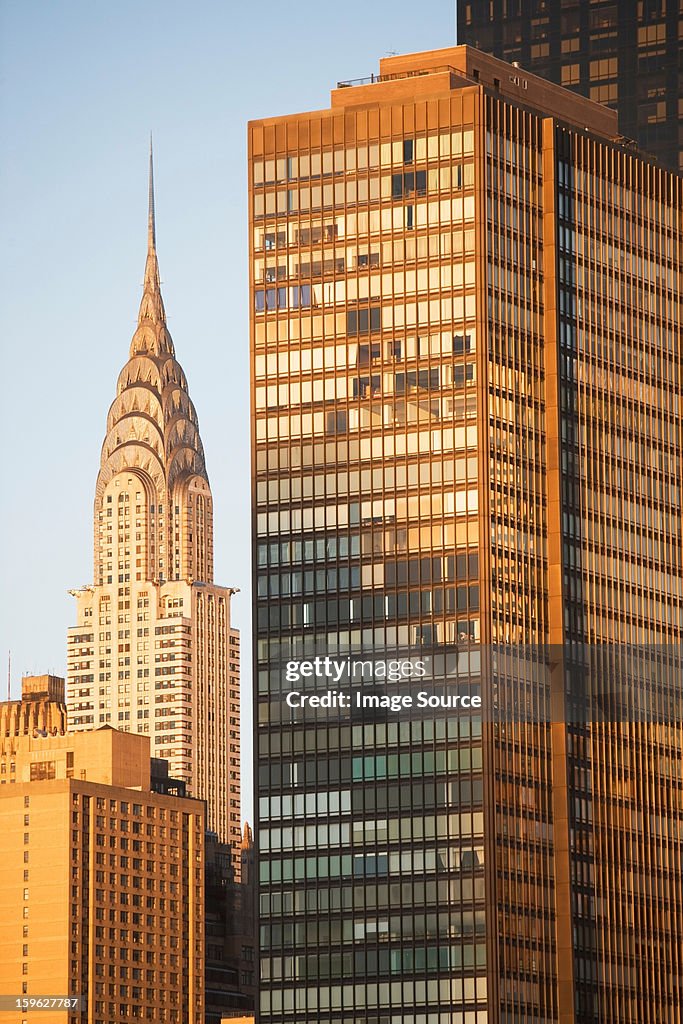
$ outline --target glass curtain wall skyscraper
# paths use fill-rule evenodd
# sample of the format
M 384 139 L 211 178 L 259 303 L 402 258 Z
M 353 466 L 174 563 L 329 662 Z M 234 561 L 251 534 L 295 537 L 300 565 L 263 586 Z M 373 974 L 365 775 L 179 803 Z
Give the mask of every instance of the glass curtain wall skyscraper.
M 457 0 L 457 40 L 511 62 L 518 62 L 525 69 L 618 110 L 620 132 L 669 167 L 678 170 L 683 166 L 683 109 L 681 105 L 682 30 L 683 8 L 670 0 L 640 0 L 632 2 L 606 2 L 602 0 L 495 0 L 486 2 Z
M 615 112 L 467 47 L 384 59 L 372 80 L 338 84 L 328 109 L 249 124 L 252 319 L 256 780 L 262 1021 L 328 1024 L 479 1024 L 501 1022 L 675 1021 L 681 999 L 683 783 L 681 730 L 674 717 L 636 723 L 623 714 L 576 717 L 576 680 L 598 679 L 614 652 L 681 644 L 683 586 L 681 520 L 680 179 L 619 144 Z M 380 661 L 391 653 L 431 663 L 428 689 L 481 691 L 482 714 L 302 706 L 287 695 L 337 692 L 322 658 Z M 415 695 L 413 679 L 396 686 Z

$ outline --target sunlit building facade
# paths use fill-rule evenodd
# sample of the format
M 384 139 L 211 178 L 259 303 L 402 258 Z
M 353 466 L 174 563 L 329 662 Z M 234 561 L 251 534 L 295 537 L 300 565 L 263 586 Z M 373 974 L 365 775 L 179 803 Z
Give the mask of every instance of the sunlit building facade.
M 683 769 L 680 725 L 573 718 L 575 670 L 600 646 L 679 644 L 683 627 L 681 511 L 680 180 L 619 144 L 615 112 L 466 47 L 382 60 L 378 77 L 334 89 L 330 109 L 252 122 L 249 127 L 252 314 L 256 776 L 262 1022 L 337 1024 L 458 1024 L 676 1021 L 682 993 Z M 328 655 L 378 657 L 388 651 L 425 652 L 479 683 L 490 704 L 480 716 L 362 714 L 288 707 L 284 661 Z M 506 673 L 500 649 L 518 657 L 531 644 L 539 674 Z M 511 694 L 526 714 L 499 712 Z
M 204 1024 L 204 856 L 205 810 L 203 802 L 152 792 L 148 738 L 104 727 L 79 734 L 67 733 L 63 679 L 44 677 L 25 681 L 21 702 L 0 703 L 0 854 L 4 868 L 0 877 L 0 993 L 0 1019 L 16 1024 L 31 1019 L 36 1011 L 30 1002 L 54 996 L 54 1001 L 40 1007 L 41 1020 L 48 1024 L 118 1024 L 136 1019 L 168 1024 Z M 43 724 L 36 724 L 38 701 L 42 706 Z M 38 696 L 40 682 L 50 685 Z M 16 1001 L 28 1000 L 24 1012 Z
M 94 583 L 75 591 L 78 624 L 69 629 L 67 692 L 70 730 L 92 729 L 104 725 L 149 735 L 154 756 L 169 761 L 171 776 L 187 783 L 189 795 L 207 800 L 207 826 L 233 848 L 237 877 L 240 869 L 239 633 L 231 626 L 230 607 L 233 590 L 213 583 L 213 505 L 196 414 L 183 371 L 176 359 L 160 289 L 150 161 L 150 196 L 147 257 L 140 310 L 128 361 L 119 375 L 116 397 L 109 411 L 94 501 Z
M 12 753 L 11 743 L 8 738 L 21 735 L 32 735 L 34 731 L 49 735 L 58 735 L 66 731 L 67 711 L 64 699 L 65 691 L 63 678 L 47 674 L 39 676 L 22 676 L 22 699 L 3 701 L 0 705 L 0 742 L 5 737 L 5 743 L 1 749 L 0 768 L 0 782 L 15 781 L 11 767 Z
M 683 53 L 682 10 L 680 4 L 665 0 L 640 0 L 636 2 L 612 2 L 600 0 L 545 0 L 539 4 L 525 0 L 457 0 L 457 42 L 474 46 L 587 97 L 618 110 L 620 132 L 669 167 L 678 170 L 683 167 L 683 108 L 681 104 L 681 70 Z

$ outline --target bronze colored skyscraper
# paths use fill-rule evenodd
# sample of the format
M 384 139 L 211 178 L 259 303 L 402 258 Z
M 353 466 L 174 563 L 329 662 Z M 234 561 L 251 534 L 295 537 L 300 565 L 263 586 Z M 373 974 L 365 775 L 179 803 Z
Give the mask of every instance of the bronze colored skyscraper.
M 511 62 L 519 62 L 522 68 L 618 110 L 620 132 L 672 169 L 683 168 L 683 123 L 681 73 L 683 53 L 683 35 L 680 28 L 683 11 L 678 0 L 621 0 L 613 2 L 594 0 L 457 0 L 457 40 Z
M 213 506 L 197 419 L 182 368 L 177 362 L 161 296 L 156 244 L 151 153 L 148 246 L 141 306 L 128 360 L 118 379 L 117 395 L 109 411 L 94 504 L 94 584 L 76 591 L 78 625 L 68 631 L 68 700 L 70 729 L 93 729 L 106 723 L 123 730 L 150 734 L 153 755 L 169 761 L 171 775 L 186 782 L 191 795 L 207 801 L 207 826 L 234 848 L 236 872 L 240 867 L 239 634 L 230 624 L 231 590 L 213 583 Z
M 653 661 L 683 634 L 683 548 L 681 514 L 681 181 L 619 144 L 615 112 L 467 47 L 383 59 L 378 77 L 334 89 L 330 109 L 252 122 L 249 129 L 251 223 L 257 831 L 261 924 L 261 1021 L 330 1024 L 487 1024 L 679 1021 L 683 992 L 683 781 L 681 719 L 652 697 L 655 722 L 611 710 L 617 659 Z M 451 693 L 466 680 L 486 697 L 482 716 L 326 710 L 287 705 L 289 691 L 318 696 L 335 686 L 314 676 L 323 662 L 287 678 L 282 663 L 325 656 L 375 660 L 392 649 L 445 666 Z M 582 699 L 603 683 L 601 720 L 581 712 Z

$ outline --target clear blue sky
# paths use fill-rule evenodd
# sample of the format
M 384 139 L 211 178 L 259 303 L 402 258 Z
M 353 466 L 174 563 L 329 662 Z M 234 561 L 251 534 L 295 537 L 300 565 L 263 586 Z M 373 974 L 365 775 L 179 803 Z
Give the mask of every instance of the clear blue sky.
M 65 630 L 74 621 L 69 589 L 92 581 L 92 503 L 106 416 L 135 324 L 145 257 L 148 136 L 154 132 L 158 253 L 169 326 L 197 409 L 215 503 L 216 583 L 243 588 L 233 602 L 236 624 L 243 632 L 244 678 L 250 680 L 250 598 L 246 125 L 249 119 L 324 107 L 337 80 L 370 75 L 384 54 L 451 46 L 455 39 L 455 0 L 434 0 L 426 5 L 385 0 L 248 4 L 238 0 L 203 0 L 193 3 L 121 0 L 113 5 L 83 0 L 0 0 L 0 287 L 2 490 L 0 505 L 0 677 L 3 695 L 7 652 L 12 650 L 12 694 L 18 695 L 22 673 L 65 672 Z

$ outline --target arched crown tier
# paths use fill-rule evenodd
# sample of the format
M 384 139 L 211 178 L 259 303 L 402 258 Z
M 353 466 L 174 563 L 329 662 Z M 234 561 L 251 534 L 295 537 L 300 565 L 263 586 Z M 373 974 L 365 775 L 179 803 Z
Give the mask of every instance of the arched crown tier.
M 127 473 L 144 483 L 144 498 L 135 499 L 136 542 L 136 553 L 144 552 L 143 565 L 130 566 L 132 578 L 192 578 L 212 582 L 212 521 L 210 491 L 197 415 L 188 391 L 186 376 L 176 358 L 173 343 L 167 327 L 157 260 L 151 167 L 147 254 L 142 298 L 128 361 L 118 376 L 116 396 L 109 410 L 95 494 L 95 580 L 102 582 L 113 579 L 118 537 L 126 533 L 122 525 L 109 527 L 108 518 L 116 519 L 118 494 L 128 494 Z

